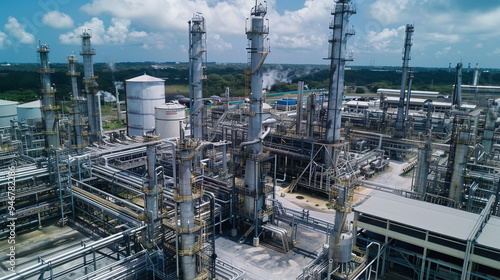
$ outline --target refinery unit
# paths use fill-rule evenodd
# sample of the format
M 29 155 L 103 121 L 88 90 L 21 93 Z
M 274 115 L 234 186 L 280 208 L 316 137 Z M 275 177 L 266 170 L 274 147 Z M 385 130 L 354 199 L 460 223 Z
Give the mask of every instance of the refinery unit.
M 357 11 L 351 0 L 334 0 L 331 12 L 329 47 L 330 77 L 328 89 L 306 90 L 303 82 L 299 82 L 296 97 L 277 100 L 263 90 L 263 63 L 271 53 L 266 3 L 254 5 L 246 22 L 248 62 L 245 72 L 246 98 L 244 102 L 231 102 L 229 88 L 219 96 L 205 97 L 207 24 L 201 13 L 195 13 L 189 23 L 189 108 L 177 101 L 165 102 L 165 80 L 144 74 L 125 80 L 127 130 L 103 131 L 97 80 L 93 67 L 92 32 L 84 29 L 81 36 L 82 75 L 77 71 L 78 57 L 70 54 L 67 59 L 72 98 L 69 110 L 63 111 L 57 101 L 57 90 L 52 83 L 48 44 L 40 44 L 37 50 L 40 61 L 40 101 L 23 104 L 0 100 L 0 210 L 0 239 L 3 251 L 13 233 L 18 239 L 15 272 L 9 270 L 9 251 L 2 252 L 0 280 L 20 279 L 375 279 L 500 279 L 500 212 L 498 203 L 500 180 L 499 106 L 495 98 L 500 88 L 478 85 L 479 65 L 475 68 L 474 85 L 462 86 L 462 63 L 457 63 L 455 83 L 451 97 L 428 91 L 412 91 L 413 73 L 410 62 L 415 26 L 406 24 L 400 90 L 379 89 L 378 97 L 368 100 L 345 97 L 344 75 L 346 63 L 352 60 L 346 49 L 348 39 L 356 33 L 348 21 Z M 289 203 L 294 192 L 324 197 L 333 210 L 319 214 Z M 401 179 L 383 183 L 371 179 L 387 174 Z M 50 234 L 45 227 L 56 235 L 52 241 L 38 242 Z

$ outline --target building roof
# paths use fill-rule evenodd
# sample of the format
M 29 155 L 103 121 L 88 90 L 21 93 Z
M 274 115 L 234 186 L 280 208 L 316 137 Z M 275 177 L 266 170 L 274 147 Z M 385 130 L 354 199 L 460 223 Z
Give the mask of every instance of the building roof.
M 363 213 L 410 226 L 443 235 L 462 240 L 466 240 L 471 232 L 478 219 L 479 215 L 461 210 L 421 201 L 408 198 L 389 193 L 374 191 L 371 196 L 361 204 L 355 207 L 354 212 Z
M 0 100 L 0 106 L 9 105 L 15 105 L 20 103 L 18 102 L 6 100 Z
M 500 230 L 500 218 L 492 215 L 483 229 L 477 240 L 477 243 L 481 245 L 499 250 L 500 250 L 500 240 L 499 236 Z
M 162 79 L 147 75 L 148 74 L 143 74 L 145 75 L 137 76 L 137 77 L 126 80 L 126 82 L 164 82 L 164 80 Z
M 20 108 L 40 108 L 41 106 L 41 100 L 38 100 L 34 101 L 18 105 L 17 107 Z

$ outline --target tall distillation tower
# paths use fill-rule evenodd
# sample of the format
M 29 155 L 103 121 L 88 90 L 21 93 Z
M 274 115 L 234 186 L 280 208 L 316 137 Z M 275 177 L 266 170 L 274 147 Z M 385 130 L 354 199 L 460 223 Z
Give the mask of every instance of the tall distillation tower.
M 54 72 L 50 67 L 48 56 L 50 50 L 48 44 L 40 44 L 37 51 L 40 55 L 41 68 L 37 71 L 40 73 L 41 82 L 42 110 L 43 114 L 42 115 L 44 123 L 45 146 L 47 153 L 60 148 L 60 143 L 58 121 L 57 119 L 59 107 L 56 103 L 55 95 L 56 91 L 51 84 L 50 74 Z
M 78 85 L 77 82 L 77 77 L 81 74 L 78 72 L 76 72 L 76 66 L 77 60 L 76 56 L 73 54 L 67 56 L 68 66 L 68 70 L 67 75 L 70 76 L 71 86 L 72 92 L 73 108 L 74 108 L 72 112 L 73 116 L 72 126 L 73 126 L 74 137 L 71 138 L 73 142 L 72 147 L 79 154 L 83 153 L 83 149 L 86 145 L 83 143 L 82 126 L 86 125 L 81 113 L 81 101 L 83 100 L 79 95 Z
M 328 254 L 327 255 L 329 263 L 328 268 L 328 278 L 329 280 L 334 269 L 337 273 L 349 274 L 348 264 L 351 255 L 353 236 L 352 230 L 346 226 L 346 218 L 351 209 L 350 202 L 352 197 L 353 187 L 357 177 L 354 173 L 353 169 L 350 165 L 346 143 L 341 143 L 341 113 L 343 97 L 345 62 L 351 59 L 346 58 L 346 44 L 348 39 L 355 33 L 353 28 L 348 28 L 349 21 L 349 17 L 356 13 L 354 5 L 350 3 L 350 0 L 336 0 L 333 8 L 331 14 L 334 17 L 329 26 L 332 31 L 332 35 L 330 39 L 329 59 L 331 60 L 330 71 L 330 78 L 326 134 L 325 141 L 327 145 L 327 153 L 325 153 L 325 166 L 328 171 L 326 175 L 328 185 L 335 184 L 330 188 L 337 198 L 335 204 L 336 213 L 334 227 L 330 233 Z M 336 268 L 340 266 L 340 270 Z
M 92 49 L 90 40 L 92 36 L 88 30 L 84 30 L 81 36 L 82 40 L 82 50 L 80 54 L 83 56 L 84 75 L 83 80 L 85 87 L 85 92 L 87 100 L 87 108 L 88 122 L 90 133 L 89 138 L 89 144 L 98 143 L 100 140 L 101 125 L 100 120 L 100 101 L 97 95 L 97 87 L 98 85 L 96 81 L 97 77 L 94 75 L 93 62 L 93 55 L 97 54 L 93 48 Z
M 404 138 L 406 133 L 406 127 L 404 114 L 405 98 L 406 89 L 408 82 L 408 77 L 410 68 L 409 63 L 410 59 L 411 59 L 410 55 L 412 43 L 412 37 L 414 30 L 414 26 L 408 23 L 406 26 L 405 38 L 405 42 L 403 54 L 402 79 L 401 84 L 401 88 L 396 121 L 396 132 L 395 136 L 399 138 Z
M 267 13 L 267 8 L 262 4 L 257 4 L 257 0 L 255 5 L 251 10 L 251 18 L 247 21 L 246 32 L 249 43 L 248 51 L 250 60 L 249 67 L 245 74 L 251 78 L 249 113 L 248 120 L 247 142 L 241 143 L 242 154 L 245 159 L 245 173 L 244 182 L 245 196 L 243 210 L 248 216 L 253 217 L 255 224 L 254 246 L 258 246 L 258 221 L 265 202 L 265 198 L 267 194 L 264 190 L 265 181 L 264 183 L 265 172 L 262 165 L 263 150 L 262 139 L 267 135 L 262 133 L 262 108 L 264 100 L 263 96 L 262 83 L 263 71 L 261 67 L 266 58 L 269 53 L 269 47 L 265 47 L 264 43 L 269 32 L 269 28 L 265 23 L 265 17 Z
M 328 57 L 331 61 L 330 68 L 330 76 L 327 123 L 326 134 L 326 144 L 332 144 L 340 142 L 341 115 L 343 96 L 345 64 L 349 59 L 346 58 L 346 45 L 347 41 L 354 33 L 354 29 L 348 29 L 349 17 L 356 12 L 349 0 L 337 0 L 335 6 L 332 10 L 333 19 L 330 24 L 330 29 L 332 29 L 332 35 L 330 39 L 330 47 Z
M 196 13 L 189 23 L 190 29 L 190 48 L 189 52 L 190 68 L 190 92 L 191 94 L 190 99 L 194 102 L 191 111 L 191 126 L 192 132 L 191 134 L 194 139 L 202 140 L 203 134 L 203 116 L 202 109 L 203 103 L 202 99 L 203 91 L 203 82 L 206 78 L 205 71 L 206 67 L 204 63 L 206 60 L 206 39 L 205 20 L 201 13 Z M 200 166 L 201 152 L 197 152 L 194 162 L 196 166 Z

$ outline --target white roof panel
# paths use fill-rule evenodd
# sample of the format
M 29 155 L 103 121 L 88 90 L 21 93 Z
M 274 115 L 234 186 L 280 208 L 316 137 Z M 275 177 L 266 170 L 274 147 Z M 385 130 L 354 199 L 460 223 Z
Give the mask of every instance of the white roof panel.
M 500 250 L 500 218 L 492 215 L 483 229 L 477 240 L 477 243 L 481 245 L 499 250 Z
M 462 240 L 466 240 L 480 215 L 452 208 L 399 196 L 392 194 L 378 191 L 374 191 L 371 196 L 361 204 L 355 207 L 354 211 L 367 214 L 403 224 Z
M 140 76 L 126 80 L 126 82 L 164 82 L 164 80 L 162 79 L 147 75 L 148 74 L 145 74 Z

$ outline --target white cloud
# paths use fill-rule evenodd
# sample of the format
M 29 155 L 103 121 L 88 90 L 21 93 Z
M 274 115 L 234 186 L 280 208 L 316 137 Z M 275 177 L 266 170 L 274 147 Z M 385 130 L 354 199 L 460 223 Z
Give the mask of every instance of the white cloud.
M 178 36 L 186 36 L 187 21 L 191 19 L 194 12 L 201 12 L 206 20 L 207 34 L 217 34 L 224 38 L 224 42 L 209 37 L 216 46 L 210 46 L 215 50 L 226 50 L 232 47 L 233 43 L 227 40 L 229 35 L 237 35 L 244 38 L 245 19 L 249 17 L 250 10 L 254 2 L 246 0 L 211 1 L 191 0 L 171 0 L 167 1 L 149 0 L 128 0 L 125 6 L 121 0 L 94 0 L 80 8 L 83 12 L 93 15 L 109 14 L 114 17 L 128 19 L 134 24 L 138 24 L 156 32 L 172 31 Z M 272 47 L 293 48 L 297 49 L 310 48 L 320 49 L 325 47 L 327 39 L 330 10 L 333 4 L 333 0 L 304 0 L 304 7 L 295 11 L 285 11 L 282 15 L 274 10 L 276 0 L 268 1 L 268 12 L 267 17 L 270 23 L 270 35 Z
M 126 43 L 124 42 L 137 42 L 146 37 L 150 36 L 154 37 L 156 34 L 149 34 L 144 31 L 129 30 L 130 24 L 130 19 L 125 19 L 111 18 L 111 25 L 106 29 L 103 21 L 94 16 L 91 20 L 76 28 L 72 31 L 58 36 L 62 44 L 81 44 L 81 38 L 82 30 L 90 30 L 92 35 L 92 44 L 98 45 L 107 44 L 112 44 L 121 45 Z
M 60 29 L 64 29 L 73 27 L 73 19 L 68 15 L 64 13 L 57 11 L 50 11 L 44 15 L 42 19 L 42 23 L 53 28 Z
M 451 46 L 447 46 L 449 47 L 446 47 L 441 50 L 436 52 L 435 55 L 438 57 L 445 55 L 452 49 Z
M 7 38 L 7 34 L 6 34 L 1 31 L 0 32 L 0 49 L 5 49 L 3 48 L 7 47 L 5 46 L 10 44 L 10 42 Z
M 229 43 L 225 41 L 221 38 L 220 34 L 208 34 L 208 47 L 219 51 L 230 50 L 233 48 L 231 43 Z
M 25 25 L 20 24 L 15 17 L 8 17 L 8 23 L 4 26 L 5 30 L 10 36 L 16 38 L 19 43 L 24 44 L 31 44 L 35 42 L 35 38 L 34 38 L 33 34 L 29 33 L 25 30 Z
M 495 55 L 500 54 L 500 48 L 496 48 L 493 52 L 494 53 L 491 53 Z
M 370 9 L 372 16 L 380 22 L 385 25 L 395 23 L 399 23 L 404 17 L 403 11 L 409 6 L 409 0 L 378 0 L 370 5 Z
M 401 52 L 403 45 L 405 30 L 405 26 L 401 26 L 397 28 L 385 28 L 379 32 L 372 30 L 367 33 L 367 34 L 356 37 L 355 43 L 355 47 L 357 50 L 357 52 L 366 53 L 394 53 Z
M 482 43 L 478 43 L 473 46 L 476 48 L 483 48 L 483 44 Z

